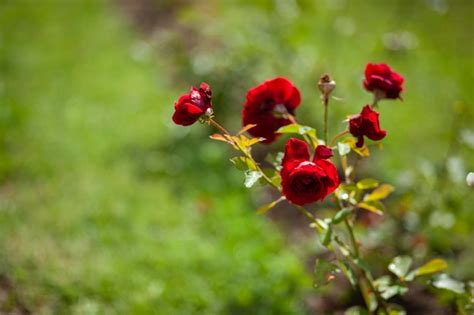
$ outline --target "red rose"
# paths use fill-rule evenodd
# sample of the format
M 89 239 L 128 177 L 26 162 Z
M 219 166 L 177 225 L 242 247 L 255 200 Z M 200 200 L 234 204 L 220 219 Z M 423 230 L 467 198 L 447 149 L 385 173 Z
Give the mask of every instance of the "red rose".
M 193 86 L 188 94 L 182 95 L 179 99 L 175 104 L 175 111 L 172 118 L 176 124 L 186 126 L 191 125 L 197 121 L 207 110 L 207 109 L 212 108 L 211 98 L 212 96 L 212 92 L 209 85 L 203 82 L 198 89 Z
M 302 205 L 324 199 L 328 195 L 336 189 L 340 182 L 336 167 L 327 158 L 333 154 L 329 154 L 330 148 L 323 146 L 318 146 L 313 161 L 310 161 L 310 154 L 308 146 L 305 142 L 291 137 L 286 144 L 281 173 L 282 179 L 282 194 L 292 203 L 298 205 Z M 319 156 L 318 152 L 323 154 Z
M 353 116 L 349 119 L 349 130 L 352 135 L 358 139 L 356 146 L 358 147 L 362 147 L 364 143 L 364 136 L 372 140 L 377 141 L 383 139 L 386 135 L 386 131 L 380 129 L 379 120 L 379 113 L 375 112 L 369 105 L 365 105 L 360 114 Z
M 377 97 L 382 98 L 395 99 L 400 98 L 400 94 L 403 90 L 402 86 L 404 79 L 401 75 L 393 71 L 388 65 L 384 64 L 374 64 L 370 63 L 366 65 L 365 72 L 365 79 L 362 83 L 367 90 L 375 93 Z
M 301 102 L 300 92 L 287 78 L 279 77 L 274 79 L 266 81 L 259 85 L 249 90 L 244 104 L 242 113 L 243 117 L 243 125 L 254 124 L 258 125 L 248 131 L 253 137 L 262 137 L 266 139 L 264 143 L 271 143 L 278 137 L 275 133 L 280 127 L 292 123 L 289 119 L 283 118 L 283 115 L 287 113 L 293 115 L 296 108 Z

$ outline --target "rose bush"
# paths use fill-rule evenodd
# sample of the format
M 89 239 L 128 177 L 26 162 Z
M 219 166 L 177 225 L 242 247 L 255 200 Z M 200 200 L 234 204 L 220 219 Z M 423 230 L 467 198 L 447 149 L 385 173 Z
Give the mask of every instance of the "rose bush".
M 266 81 L 248 91 L 242 112 L 243 128 L 234 135 L 230 133 L 214 119 L 211 109 L 211 89 L 206 83 L 198 89 L 193 87 L 190 93 L 181 97 L 176 104 L 173 119 L 179 125 L 190 125 L 198 120 L 216 127 L 219 133 L 211 135 L 211 139 L 228 143 L 241 154 L 230 160 L 238 169 L 245 170 L 245 186 L 249 188 L 258 183 L 267 184 L 278 191 L 281 197 L 261 207 L 256 212 L 263 213 L 271 209 L 280 202 L 286 200 L 310 220 L 310 226 L 319 236 L 320 242 L 331 256 L 327 259 L 317 259 L 315 265 L 315 288 L 327 284 L 339 274 L 343 274 L 354 289 L 358 289 L 365 302 L 366 310 L 357 305 L 349 309 L 346 314 L 364 314 L 368 312 L 387 315 L 405 314 L 401 306 L 393 304 L 391 298 L 407 293 L 411 281 L 431 277 L 431 286 L 449 290 L 458 296 L 460 310 L 474 309 L 472 294 L 464 290 L 464 285 L 444 274 L 436 275 L 448 267 L 444 260 L 436 258 L 416 268 L 412 268 L 413 258 L 406 256 L 396 256 L 386 268 L 394 275 L 385 274 L 375 277 L 360 251 L 363 246 L 354 233 L 354 225 L 357 218 L 356 212 L 363 211 L 383 215 L 384 209 L 382 202 L 395 188 L 388 184 L 381 184 L 374 178 L 356 178 L 357 161 L 370 156 L 369 144 L 364 144 L 364 137 L 374 141 L 381 141 L 388 133 L 380 128 L 379 115 L 374 109 L 381 99 L 399 99 L 404 79 L 387 65 L 370 63 L 366 65 L 364 85 L 365 89 L 374 94 L 373 104 L 364 106 L 360 113 L 349 118 L 348 129 L 340 131 L 329 141 L 328 115 L 330 95 L 337 83 L 328 75 L 323 75 L 318 83 L 324 110 L 323 139 L 317 138 L 317 131 L 312 127 L 299 124 L 295 117 L 295 110 L 301 103 L 300 92 L 288 79 L 281 77 Z M 271 160 L 273 168 L 264 168 L 252 155 L 252 148 L 259 143 L 272 143 L 285 134 L 301 137 L 287 139 L 281 162 L 277 159 Z M 317 202 L 316 208 L 322 207 L 322 201 L 334 192 L 333 197 L 323 206 L 336 209 L 334 214 L 326 218 L 306 207 Z M 338 157 L 339 170 L 331 160 L 335 152 Z M 357 159 L 348 159 L 352 153 Z

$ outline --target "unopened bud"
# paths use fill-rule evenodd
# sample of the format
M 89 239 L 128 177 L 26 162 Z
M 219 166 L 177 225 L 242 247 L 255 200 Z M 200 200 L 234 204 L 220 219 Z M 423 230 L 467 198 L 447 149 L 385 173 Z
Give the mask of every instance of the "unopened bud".
M 326 96 L 326 97 L 334 90 L 336 86 L 336 82 L 333 80 L 331 78 L 328 74 L 325 74 L 321 76 L 319 81 L 318 83 L 318 87 L 322 94 Z

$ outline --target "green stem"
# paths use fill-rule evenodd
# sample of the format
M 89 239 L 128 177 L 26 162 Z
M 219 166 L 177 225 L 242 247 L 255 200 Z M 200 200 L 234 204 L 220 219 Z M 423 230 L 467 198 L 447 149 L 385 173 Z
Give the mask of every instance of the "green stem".
M 384 92 L 377 90 L 375 90 L 373 94 L 374 96 L 373 101 L 371 105 L 372 108 L 375 109 L 377 108 L 379 100 L 383 99 L 384 95 L 385 95 Z
M 376 297 L 378 304 L 387 315 L 388 313 L 388 309 L 386 303 L 380 295 L 375 286 L 373 282 L 373 278 L 370 272 L 366 270 L 361 268 L 362 270 L 362 276 L 366 281 L 370 289 Z M 355 237 L 355 234 L 352 226 L 347 217 L 344 222 L 350 238 L 353 249 L 353 253 L 352 258 L 355 263 L 357 259 L 359 259 L 360 255 L 358 243 Z
M 345 220 L 344 218 L 344 223 L 349 234 L 351 242 L 353 249 L 353 253 L 354 259 L 355 259 L 359 258 L 359 247 L 358 245 L 355 237 L 353 228 L 347 218 Z
M 294 205 L 296 208 L 310 220 L 314 223 L 321 227 L 321 225 L 314 216 L 314 215 L 309 212 L 308 210 L 303 207 L 298 205 Z
M 328 95 L 323 95 L 324 114 L 324 140 L 327 145 L 328 142 L 328 102 L 329 100 Z

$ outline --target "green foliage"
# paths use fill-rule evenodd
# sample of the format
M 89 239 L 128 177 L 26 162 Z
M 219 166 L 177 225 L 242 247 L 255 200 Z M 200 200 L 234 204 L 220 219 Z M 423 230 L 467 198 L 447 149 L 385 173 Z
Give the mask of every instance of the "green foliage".
M 440 272 L 449 267 L 448 266 L 447 263 L 443 260 L 438 258 L 430 261 L 415 270 L 415 276 L 421 276 Z
M 337 265 L 334 264 L 323 259 L 317 259 L 315 263 L 314 270 L 314 287 L 317 288 L 326 285 L 330 282 L 335 279 L 335 276 L 339 270 L 337 266 Z
M 318 141 L 315 129 L 311 127 L 298 124 L 289 124 L 278 129 L 276 133 L 285 134 L 297 134 L 303 136 L 304 139 L 314 148 L 318 146 Z M 305 136 L 309 136 L 309 139 L 306 137 Z
M 405 256 L 398 256 L 393 259 L 391 263 L 389 264 L 388 269 L 401 279 L 405 279 L 404 278 L 407 274 L 411 266 L 412 262 L 413 261 L 411 257 Z
M 347 218 L 352 214 L 353 210 L 352 208 L 343 208 L 336 213 L 331 221 L 332 224 L 337 224 L 341 222 Z
M 448 275 L 446 274 L 441 274 L 439 275 L 433 279 L 432 284 L 435 287 L 439 289 L 443 289 L 451 291 L 457 294 L 461 294 L 465 293 L 465 285 L 461 282 L 454 279 Z
M 376 180 L 371 178 L 365 178 L 367 179 L 363 179 L 357 182 L 357 188 L 361 190 L 376 188 L 379 184 L 380 183 Z
M 192 126 L 188 135 L 180 135 L 170 121 L 173 101 L 178 93 L 169 85 L 168 74 L 159 70 L 165 68 L 149 44 L 130 31 L 114 3 L 104 4 L 98 1 L 73 1 L 66 6 L 50 1 L 2 1 L 0 5 L 0 64 L 2 69 L 0 119 L 2 149 L 0 155 L 1 182 L 0 205 L 0 275 L 9 277 L 20 301 L 34 314 L 275 314 L 302 314 L 302 290 L 312 287 L 298 259 L 286 247 L 286 243 L 275 228 L 252 212 L 254 205 L 245 197 L 238 172 L 228 171 L 227 154 L 217 143 L 202 144 L 204 126 Z

